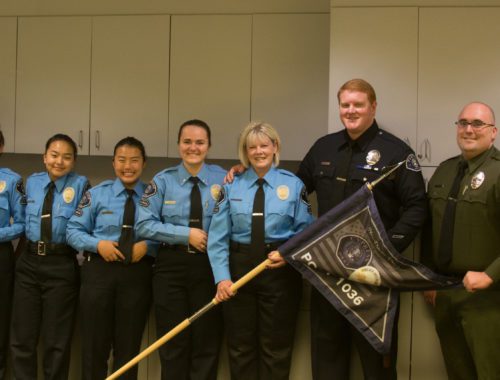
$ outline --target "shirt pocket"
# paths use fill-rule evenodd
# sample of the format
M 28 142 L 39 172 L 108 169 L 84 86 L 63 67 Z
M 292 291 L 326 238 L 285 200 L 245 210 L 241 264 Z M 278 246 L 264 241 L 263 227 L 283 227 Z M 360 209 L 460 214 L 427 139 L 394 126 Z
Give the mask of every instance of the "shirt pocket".
M 162 220 L 164 223 L 168 223 L 178 225 L 187 225 L 187 223 L 183 224 L 181 224 L 182 216 L 182 207 L 180 204 L 174 203 L 176 204 L 164 204 L 162 208 Z
M 41 204 L 37 204 L 32 200 L 28 200 L 25 211 L 26 215 L 26 225 L 34 228 L 40 225 L 40 218 Z
M 96 219 L 96 230 L 102 231 L 107 234 L 111 234 L 117 231 L 121 231 L 122 225 L 122 219 L 123 219 L 120 215 L 113 213 L 101 213 Z
M 245 201 L 230 201 L 230 213 L 233 229 L 232 227 L 233 232 L 237 232 L 248 231 L 251 227 L 251 216 L 252 212 L 253 202 L 251 207 L 249 202 Z
M 8 198 L 6 196 L 2 196 L 1 198 L 0 196 L 0 220 L 3 224 L 5 221 L 8 225 L 10 221 L 10 215 L 11 217 L 9 202 Z
M 292 231 L 293 227 L 294 218 L 295 212 L 295 202 L 285 201 L 272 201 L 267 206 L 265 218 L 266 218 L 266 228 L 269 232 L 269 236 L 271 237 Z
M 313 176 L 314 178 L 315 188 L 318 199 L 328 199 L 331 195 L 331 190 L 335 185 L 335 174 L 336 170 L 335 166 L 331 165 L 326 166 L 318 165 L 314 170 Z

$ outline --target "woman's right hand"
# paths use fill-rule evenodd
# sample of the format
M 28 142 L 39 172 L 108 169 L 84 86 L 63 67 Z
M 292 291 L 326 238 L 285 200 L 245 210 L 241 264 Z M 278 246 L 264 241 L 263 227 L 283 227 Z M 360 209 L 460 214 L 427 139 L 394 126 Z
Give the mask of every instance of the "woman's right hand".
M 201 252 L 206 252 L 207 242 L 207 238 L 208 238 L 207 234 L 204 230 L 196 228 L 190 228 L 188 244 L 196 249 Z
M 221 280 L 217 285 L 217 292 L 215 297 L 218 302 L 222 302 L 228 300 L 236 294 L 236 293 L 231 290 L 231 285 L 232 287 L 233 283 L 231 280 Z
M 234 177 L 246 171 L 245 167 L 241 164 L 236 164 L 238 165 L 235 165 L 227 172 L 223 182 L 224 184 L 228 183 L 232 183 L 234 179 Z
M 104 240 L 100 240 L 97 246 L 98 253 L 102 256 L 104 260 L 108 262 L 121 261 L 125 260 L 124 256 L 118 249 L 118 243 L 114 241 Z

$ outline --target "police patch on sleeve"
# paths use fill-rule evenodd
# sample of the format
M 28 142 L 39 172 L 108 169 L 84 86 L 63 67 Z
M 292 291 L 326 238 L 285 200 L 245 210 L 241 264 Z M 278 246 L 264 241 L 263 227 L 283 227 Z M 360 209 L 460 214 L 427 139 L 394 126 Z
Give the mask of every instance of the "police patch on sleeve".
M 308 213 L 311 214 L 312 214 L 312 208 L 310 203 L 308 199 L 307 191 L 305 185 L 302 189 L 301 194 L 301 200 L 305 205 L 306 203 Z
M 21 196 L 20 201 L 20 205 L 24 205 L 23 206 L 27 205 L 27 200 L 26 198 L 24 185 L 22 179 L 20 179 L 16 184 L 16 190 Z
M 85 191 L 74 213 L 76 216 L 81 217 L 83 214 L 83 208 L 88 207 L 91 205 L 91 195 L 89 191 Z
M 214 207 L 213 214 L 218 213 L 220 209 L 220 205 L 224 202 L 226 198 L 225 190 L 222 186 L 219 193 L 218 199 L 215 206 Z
M 157 194 L 157 187 L 156 183 L 152 180 L 148 185 L 145 190 L 143 194 L 139 203 L 142 207 L 147 207 L 151 204 L 150 203 L 148 199 L 149 198 L 156 194 Z
M 421 167 L 415 155 L 413 154 L 409 154 L 406 160 L 406 167 L 407 169 L 412 171 L 419 172 L 421 171 Z

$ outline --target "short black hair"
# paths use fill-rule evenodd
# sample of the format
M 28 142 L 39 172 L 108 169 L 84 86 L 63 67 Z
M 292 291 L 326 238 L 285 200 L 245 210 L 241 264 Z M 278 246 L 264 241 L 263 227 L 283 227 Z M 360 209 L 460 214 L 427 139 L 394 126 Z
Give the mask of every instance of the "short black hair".
M 114 151 L 113 156 L 117 155 L 116 154 L 117 149 L 121 147 L 126 145 L 134 147 L 139 149 L 143 158 L 145 162 L 147 158 L 145 148 L 142 142 L 134 137 L 128 136 L 118 141 L 114 148 Z
M 5 145 L 5 141 L 4 136 L 2 131 L 0 129 L 0 147 L 3 147 Z
M 180 126 L 178 133 L 178 144 L 180 143 L 180 139 L 182 132 L 183 128 L 187 126 L 196 126 L 202 128 L 206 131 L 208 139 L 208 144 L 210 148 L 211 144 L 211 132 L 210 128 L 207 123 L 201 120 L 197 119 L 193 119 L 185 122 Z
M 52 137 L 47 140 L 45 147 L 45 153 L 47 152 L 51 144 L 57 141 L 63 141 L 69 144 L 72 148 L 74 156 L 75 161 L 77 157 L 77 146 L 73 139 L 67 135 L 59 133 L 52 136 Z

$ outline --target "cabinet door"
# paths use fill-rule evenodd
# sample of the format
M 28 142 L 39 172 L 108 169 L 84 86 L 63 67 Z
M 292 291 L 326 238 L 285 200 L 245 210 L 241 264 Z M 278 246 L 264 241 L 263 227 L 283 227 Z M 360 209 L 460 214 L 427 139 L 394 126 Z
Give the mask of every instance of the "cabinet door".
M 424 144 L 427 138 L 427 158 L 420 161 L 424 165 L 437 165 L 444 160 L 460 153 L 455 140 L 456 130 L 454 123 L 463 106 L 472 101 L 482 101 L 500 111 L 500 98 L 498 94 L 500 83 L 500 22 L 500 8 L 469 8 L 420 8 L 419 29 L 419 53 L 418 134 L 419 140 Z
M 88 142 L 90 90 L 91 28 L 91 19 L 87 17 L 20 17 L 18 31 L 17 91 L 15 145 L 15 153 L 43 153 L 45 141 L 55 133 L 66 133 L 77 142 L 80 153 L 88 153 Z
M 417 60 L 418 12 L 417 8 L 332 8 L 331 17 L 330 97 L 329 131 L 335 131 L 343 128 L 338 116 L 337 92 L 341 85 L 352 78 L 363 78 L 373 86 L 377 94 L 378 105 L 376 118 L 380 126 L 405 141 L 415 150 L 416 147 L 417 105 Z
M 17 18 L 13 17 L 0 17 L 0 51 L 2 51 L 2 58 L 0 61 L 0 92 L 0 123 L 0 129 L 4 135 L 5 141 L 4 152 L 14 152 L 15 102 L 16 65 Z
M 185 16 L 172 16 L 170 88 L 169 141 L 168 157 L 178 157 L 177 142 L 178 128 L 184 121 L 195 118 L 205 120 L 212 128 L 212 145 L 209 158 L 237 159 L 237 139 L 242 128 L 250 119 L 251 41 L 251 16 L 243 15 L 207 15 Z
M 112 155 L 114 146 L 122 137 L 133 136 L 144 142 L 148 156 L 165 156 L 167 151 L 168 91 L 169 77 L 169 46 L 170 16 L 159 15 L 157 16 L 106 16 L 93 18 L 92 54 L 92 76 L 90 152 L 95 155 Z
M 329 58 L 329 14 L 291 14 L 286 15 L 254 15 L 253 20 L 251 120 L 262 120 L 270 122 L 279 131 L 283 146 L 281 158 L 289 160 L 301 160 L 315 140 L 328 132 L 328 80 Z

